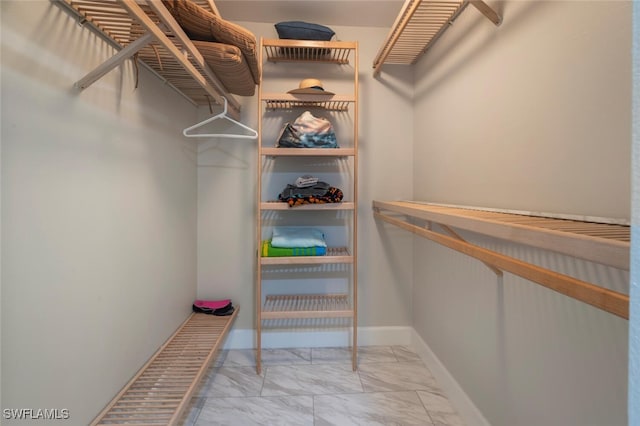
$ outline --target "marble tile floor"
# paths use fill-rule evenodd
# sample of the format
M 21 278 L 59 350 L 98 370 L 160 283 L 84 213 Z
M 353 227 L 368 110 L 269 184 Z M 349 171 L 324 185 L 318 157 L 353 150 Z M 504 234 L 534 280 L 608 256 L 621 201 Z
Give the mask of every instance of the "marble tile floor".
M 263 349 L 263 370 L 261 375 L 256 375 L 254 350 L 230 350 L 221 352 L 203 380 L 183 422 L 184 426 L 223 425 L 227 426 L 276 425 L 283 426 L 382 425 L 464 426 L 463 422 L 417 354 L 406 346 L 365 346 L 358 349 L 358 369 L 355 373 L 351 367 L 351 350 L 345 348 Z

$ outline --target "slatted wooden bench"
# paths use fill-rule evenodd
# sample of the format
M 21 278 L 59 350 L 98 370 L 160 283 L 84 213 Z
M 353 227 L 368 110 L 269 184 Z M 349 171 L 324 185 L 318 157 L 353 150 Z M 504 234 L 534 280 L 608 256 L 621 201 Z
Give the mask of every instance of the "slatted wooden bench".
M 160 348 L 94 420 L 90 425 L 175 425 L 179 423 L 198 385 L 231 327 L 240 308 L 236 307 L 231 316 L 217 316 L 198 313 L 193 313 L 181 326 Z

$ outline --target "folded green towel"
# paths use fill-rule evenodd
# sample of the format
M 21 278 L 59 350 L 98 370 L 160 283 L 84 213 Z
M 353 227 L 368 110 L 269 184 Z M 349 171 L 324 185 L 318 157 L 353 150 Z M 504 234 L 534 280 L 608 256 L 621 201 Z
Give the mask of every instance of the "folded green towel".
M 270 240 L 266 240 L 262 242 L 262 257 L 278 257 L 301 256 L 321 256 L 326 255 L 326 247 L 297 247 L 291 248 L 273 247 Z

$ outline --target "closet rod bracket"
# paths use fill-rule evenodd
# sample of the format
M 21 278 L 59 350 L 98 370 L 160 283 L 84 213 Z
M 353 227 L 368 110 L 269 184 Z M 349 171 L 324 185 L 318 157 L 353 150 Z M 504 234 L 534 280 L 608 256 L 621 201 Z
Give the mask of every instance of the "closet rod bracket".
M 439 224 L 440 228 L 452 237 L 464 243 L 468 243 L 462 237 L 449 226 L 443 224 Z M 488 268 L 496 274 L 496 276 L 501 277 L 503 276 L 503 271 L 489 263 L 484 261 L 480 261 Z M 429 220 L 429 230 L 432 230 L 431 227 L 432 222 Z
M 90 72 L 84 77 L 76 82 L 73 86 L 81 90 L 85 89 L 99 79 L 131 57 L 141 49 L 153 41 L 154 36 L 150 33 L 147 33 L 142 36 L 120 50 L 113 56 L 107 60 Z
M 470 3 L 487 18 L 491 21 L 497 26 L 501 25 L 502 17 L 489 6 L 485 1 L 481 0 L 469 0 L 469 4 Z

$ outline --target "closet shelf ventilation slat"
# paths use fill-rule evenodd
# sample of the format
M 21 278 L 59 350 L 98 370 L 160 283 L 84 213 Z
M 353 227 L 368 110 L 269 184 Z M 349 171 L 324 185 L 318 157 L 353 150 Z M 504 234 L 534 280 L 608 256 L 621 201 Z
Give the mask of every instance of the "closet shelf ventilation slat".
M 354 262 L 354 259 L 346 247 L 328 247 L 326 255 L 320 256 L 305 256 L 283 257 L 261 257 L 260 260 L 261 265 L 316 265 L 339 264 L 350 264 Z
M 337 41 L 328 42 L 324 41 L 315 41 L 305 40 L 302 44 L 299 40 L 277 39 L 264 39 L 264 47 L 265 59 L 270 62 L 294 62 L 307 63 L 311 62 L 326 63 L 345 65 L 349 63 L 350 59 L 350 54 L 354 47 L 354 43 Z
M 343 201 L 339 203 L 311 204 L 304 204 L 291 207 L 286 203 L 279 201 L 260 202 L 260 210 L 265 211 L 293 211 L 291 212 L 300 211 L 311 210 L 326 211 L 330 210 L 334 211 L 345 210 L 355 210 L 355 203 L 351 201 Z
M 289 148 L 269 147 L 262 149 L 262 154 L 266 156 L 275 157 L 282 157 L 286 156 L 293 157 L 316 157 L 320 156 L 329 157 L 353 157 L 355 154 L 355 148 L 306 148 L 302 149 L 298 148 Z
M 261 319 L 266 320 L 270 319 L 313 318 L 350 318 L 354 316 L 354 311 L 352 307 L 347 294 L 314 294 L 310 295 L 266 295 L 265 302 L 261 315 Z
M 219 350 L 239 311 L 237 305 L 231 316 L 217 316 L 200 313 L 192 313 L 177 331 L 173 334 L 92 422 L 90 426 L 144 424 L 167 425 L 183 424 L 183 416 L 198 388 L 199 382 L 206 374 L 208 368 Z
M 265 103 L 267 110 L 293 110 L 299 108 L 307 108 L 320 109 L 328 111 L 348 111 L 349 105 L 355 102 L 354 96 L 345 95 L 336 95 L 330 96 L 316 95 L 268 94 L 263 94 L 263 100 Z
M 230 116 L 239 120 L 240 104 L 236 98 L 228 92 L 215 73 L 205 62 L 203 57 L 164 5 L 158 0 L 137 1 L 133 0 L 51 0 L 58 4 L 63 5 L 77 15 L 81 24 L 86 24 L 115 46 L 120 51 L 76 83 L 76 87 L 83 89 L 128 59 L 133 57 L 196 105 L 223 104 L 224 98 L 228 100 Z M 217 14 L 217 10 L 212 0 L 194 0 L 201 6 Z
M 616 223 L 598 223 L 587 221 L 546 217 L 530 214 L 503 213 L 472 208 L 403 201 L 373 201 L 374 217 L 475 258 L 500 271 L 506 271 L 623 318 L 629 319 L 629 296 L 544 268 L 502 254 L 432 230 L 431 224 L 437 224 L 444 228 L 450 227 L 567 255 L 625 270 L 629 270 L 630 229 L 628 225 Z M 415 221 L 424 221 L 428 226 L 423 226 Z
M 501 17 L 483 1 L 479 0 L 406 0 L 389 33 L 373 62 L 374 76 L 379 74 L 384 63 L 410 65 L 415 63 L 419 57 L 427 51 L 453 22 L 462 11 L 470 4 L 474 5 L 479 11 L 496 25 L 501 24 Z

